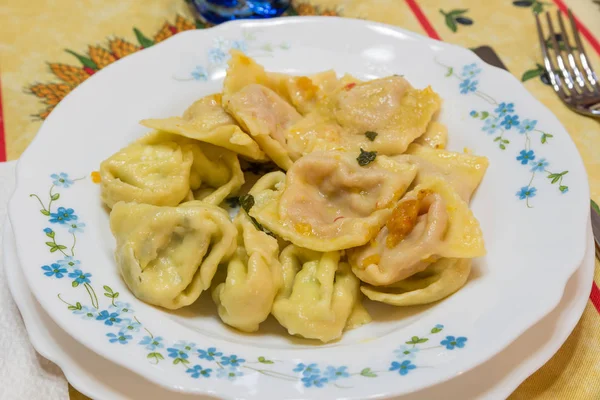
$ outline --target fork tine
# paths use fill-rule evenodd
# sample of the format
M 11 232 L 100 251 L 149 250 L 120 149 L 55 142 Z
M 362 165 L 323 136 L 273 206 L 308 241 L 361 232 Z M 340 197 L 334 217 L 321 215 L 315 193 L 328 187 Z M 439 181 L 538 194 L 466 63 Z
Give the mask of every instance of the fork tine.
M 571 26 L 577 47 L 579 52 L 579 56 L 581 64 L 586 73 L 589 82 L 591 86 L 595 88 L 596 90 L 600 89 L 600 84 L 599 84 L 595 73 L 589 64 L 578 30 L 577 26 L 572 13 L 570 9 L 568 9 L 568 14 Z
M 544 61 L 544 65 L 547 73 L 550 79 L 552 85 L 555 91 L 563 101 L 567 96 L 558 78 L 554 73 L 553 66 L 548 55 L 548 51 L 546 45 L 546 43 L 538 14 L 535 14 L 537 29 L 540 42 L 540 45 Z
M 579 88 L 582 92 L 589 90 L 576 62 L 574 54 L 575 49 L 571 46 L 571 42 L 568 36 L 567 30 L 566 30 L 561 10 L 557 10 L 557 16 L 559 23 L 561 34 L 565 43 L 567 50 L 567 58 L 572 71 Z
M 546 13 L 546 17 L 549 29 L 550 37 L 555 55 L 555 58 L 558 65 L 558 68 L 563 76 L 564 83 L 565 83 L 569 90 L 571 95 L 576 94 L 574 91 L 574 84 L 569 72 L 566 67 L 564 61 L 562 57 L 561 51 L 554 29 L 550 13 Z

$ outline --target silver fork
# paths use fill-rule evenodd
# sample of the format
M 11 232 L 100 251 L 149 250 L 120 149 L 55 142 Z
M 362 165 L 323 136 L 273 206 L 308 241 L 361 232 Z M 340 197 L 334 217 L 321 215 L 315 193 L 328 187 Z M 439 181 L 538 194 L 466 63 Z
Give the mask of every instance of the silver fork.
M 563 20 L 562 13 L 558 9 L 557 13 L 562 39 L 564 43 L 564 49 L 560 49 L 550 14 L 546 13 L 547 22 L 552 48 L 548 48 L 538 13 L 535 15 L 540 44 L 544 61 L 544 66 L 554 90 L 565 104 L 574 111 L 589 116 L 600 118 L 600 83 L 588 60 L 571 11 L 567 10 L 573 36 L 576 46 L 572 46 Z

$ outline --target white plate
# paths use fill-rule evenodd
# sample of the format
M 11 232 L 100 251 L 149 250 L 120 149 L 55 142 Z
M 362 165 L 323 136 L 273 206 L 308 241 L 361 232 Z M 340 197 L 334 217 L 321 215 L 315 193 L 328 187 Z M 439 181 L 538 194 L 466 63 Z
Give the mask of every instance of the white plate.
M 557 306 L 569 277 L 581 263 L 584 255 L 590 193 L 583 164 L 568 134 L 553 115 L 535 99 L 510 74 L 482 63 L 472 52 L 381 24 L 337 18 L 289 18 L 280 20 L 231 22 L 210 30 L 186 32 L 107 67 L 78 87 L 57 106 L 18 163 L 17 188 L 9 207 L 20 259 L 32 292 L 55 322 L 88 348 L 162 386 L 181 391 L 251 398 L 360 398 L 406 394 L 444 381 L 486 362 Z M 242 48 L 272 70 L 307 73 L 332 68 L 365 78 L 402 73 L 418 88 L 429 84 L 446 100 L 440 119 L 450 127 L 450 149 L 468 148 L 490 158 L 490 168 L 471 205 L 481 223 L 489 254 L 476 262 L 470 281 L 459 293 L 433 306 L 407 309 L 380 307 L 374 310 L 374 323 L 347 333 L 340 342 L 322 346 L 289 337 L 273 323 L 256 335 L 242 335 L 220 324 L 207 295 L 198 305 L 172 314 L 135 300 L 118 275 L 112 256 L 114 242 L 108 228 L 108 218 L 99 200 L 99 187 L 87 179 L 65 186 L 54 173 L 67 172 L 71 178 L 87 177 L 103 159 L 146 131 L 136 123 L 141 119 L 179 114 L 200 96 L 220 90 L 227 48 Z M 85 225 L 83 234 L 45 214 L 52 195 L 52 214 L 60 207 Z M 74 256 L 80 264 L 68 264 L 61 253 Z M 120 334 L 127 325 L 137 331 Z M 155 346 L 150 339 L 162 337 Z M 510 126 L 520 120 L 521 127 Z
M 577 324 L 588 300 L 588 294 L 594 275 L 594 262 L 593 239 L 589 232 L 586 255 L 582 265 L 569 280 L 564 295 L 556 309 L 520 337 L 500 354 L 477 368 L 447 382 L 398 398 L 402 400 L 435 399 L 505 399 L 519 384 L 551 358 L 564 342 Z M 21 312 L 31 341 L 38 352 L 61 367 L 71 384 L 81 392 L 94 399 L 119 400 L 148 398 L 182 400 L 200 397 L 174 393 L 154 385 L 150 385 L 139 376 L 100 357 L 83 346 L 75 342 L 53 322 L 32 295 L 28 288 L 17 258 L 12 228 L 6 223 L 4 235 L 4 262 L 9 288 Z

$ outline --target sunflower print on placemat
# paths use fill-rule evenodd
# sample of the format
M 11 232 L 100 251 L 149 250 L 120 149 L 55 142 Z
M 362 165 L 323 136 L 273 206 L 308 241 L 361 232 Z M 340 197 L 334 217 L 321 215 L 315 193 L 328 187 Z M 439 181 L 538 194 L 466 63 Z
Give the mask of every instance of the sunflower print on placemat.
M 34 83 L 25 88 L 26 92 L 35 96 L 43 102 L 46 107 L 32 117 L 36 120 L 44 120 L 54 108 L 69 92 L 96 72 L 113 62 L 137 51 L 151 46 L 168 38 L 180 32 L 193 29 L 203 29 L 213 26 L 199 20 L 177 15 L 172 23 L 167 20 L 153 36 L 147 36 L 136 27 L 132 28 L 138 43 L 133 43 L 119 37 L 109 38 L 106 45 L 89 45 L 86 52 L 77 52 L 69 49 L 65 50 L 77 59 L 80 64 L 74 65 L 59 63 L 48 63 L 49 68 L 58 81 L 47 83 Z M 284 16 L 310 16 L 314 15 L 331 16 L 339 15 L 338 11 L 317 6 L 304 2 L 295 2 L 284 14 Z

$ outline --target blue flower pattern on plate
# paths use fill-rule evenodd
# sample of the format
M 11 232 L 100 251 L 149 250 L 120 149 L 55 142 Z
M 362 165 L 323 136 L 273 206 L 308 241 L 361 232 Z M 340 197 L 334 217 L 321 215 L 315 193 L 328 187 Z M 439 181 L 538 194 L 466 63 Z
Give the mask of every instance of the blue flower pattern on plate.
M 347 367 L 345 366 L 338 367 L 328 366 L 324 374 L 328 381 L 334 381 L 343 378 L 347 378 L 350 376 L 347 370 Z
M 206 81 L 208 78 L 208 74 L 206 70 L 203 66 L 196 66 L 194 70 L 191 73 L 191 75 L 194 80 L 201 81 Z
M 189 356 L 187 352 L 183 350 L 176 348 L 167 348 L 168 354 L 169 357 L 174 358 L 187 359 Z
M 61 267 L 66 268 L 70 270 L 80 269 L 81 262 L 78 260 L 74 259 L 74 257 L 70 256 L 65 256 L 62 260 L 58 260 L 57 262 Z
M 102 310 L 95 319 L 99 321 L 104 321 L 104 324 L 108 326 L 113 326 L 111 325 L 117 324 L 121 322 L 121 318 L 119 318 L 119 314 L 115 312 L 111 313 L 105 310 Z
M 124 345 L 128 343 L 128 341 L 132 339 L 132 335 L 123 334 L 119 334 L 109 333 L 105 335 L 109 338 L 109 343 L 117 343 L 117 342 Z
M 473 64 L 465 65 L 462 70 L 461 76 L 465 78 L 472 78 L 478 75 L 481 71 L 481 70 L 477 65 L 476 63 L 471 63 Z
M 476 80 L 471 81 L 470 79 L 465 79 L 459 85 L 461 90 L 460 91 L 461 94 L 466 94 L 470 92 L 474 92 L 478 89 L 477 88 L 478 81 Z
M 547 159 L 543 158 L 536 161 L 530 161 L 530 165 L 532 166 L 531 171 L 532 172 L 544 172 L 549 164 L 546 160 Z
M 58 279 L 62 278 L 67 272 L 67 270 L 56 263 L 54 263 L 50 265 L 52 266 L 45 265 L 47 266 L 42 266 L 41 269 L 45 271 L 47 271 L 43 274 L 49 277 L 54 276 Z
M 534 130 L 537 124 L 537 120 L 533 120 L 525 119 L 519 124 L 519 133 L 524 134 L 528 132 L 530 132 Z
M 301 379 L 305 387 L 309 388 L 311 387 L 315 387 L 322 388 L 324 384 L 328 382 L 328 379 L 319 375 L 314 375 L 306 376 Z
M 83 284 L 87 284 L 91 283 L 89 278 L 93 275 L 89 273 L 83 273 L 81 269 L 77 269 L 70 273 L 69 272 L 69 277 L 74 279 L 74 283 L 77 283 L 77 285 Z
M 84 227 L 85 229 L 86 224 L 81 222 L 73 222 L 69 224 L 69 230 L 68 228 L 69 233 L 78 233 L 76 232 L 83 233 L 84 231 Z
M 138 322 L 131 319 L 125 318 L 127 319 L 122 319 L 117 325 L 121 327 L 122 328 L 118 331 L 120 332 L 124 332 L 128 333 L 133 332 L 139 332 L 141 328 L 141 324 Z
M 92 320 L 96 318 L 98 314 L 96 310 L 92 307 L 84 306 L 81 307 L 83 308 L 73 310 L 73 313 L 77 315 L 81 315 L 84 319 L 88 320 Z
M 302 372 L 302 375 L 307 376 L 309 376 L 320 373 L 320 370 L 315 363 L 307 365 L 303 363 L 299 363 L 293 371 L 296 372 Z
M 245 362 L 245 359 L 238 358 L 235 354 L 230 356 L 225 356 L 221 357 L 221 364 L 225 366 L 229 365 L 233 367 L 236 367 Z
M 502 126 L 507 130 L 511 129 L 514 126 L 518 126 L 519 124 L 519 117 L 516 115 L 505 115 L 503 121 L 502 119 L 501 126 Z
M 467 340 L 467 338 L 463 337 L 447 336 L 446 339 L 440 342 L 441 345 L 446 347 L 446 349 L 450 350 L 454 350 L 456 346 L 458 348 L 462 348 L 464 347 Z
M 498 130 L 502 129 L 498 118 L 491 118 L 487 119 L 482 130 L 487 132 L 489 134 L 493 134 L 497 132 Z
M 391 371 L 398 371 L 398 373 L 402 376 L 406 375 L 412 370 L 417 368 L 418 367 L 409 360 L 406 360 L 400 363 L 396 361 L 393 361 L 389 369 Z
M 144 346 L 147 350 L 152 351 L 153 351 L 157 349 L 164 348 L 164 344 L 162 343 L 163 339 L 162 337 L 156 337 L 144 336 L 140 342 L 137 344 Z
M 506 115 L 514 112 L 514 104 L 512 103 L 507 103 L 503 102 L 498 105 L 498 107 L 493 111 L 497 113 L 499 117 L 503 117 Z
M 458 88 L 461 94 L 473 94 L 493 106 L 486 110 L 469 110 L 469 116 L 482 123 L 481 130 L 486 133 L 495 136 L 493 140 L 500 150 L 506 150 L 512 141 L 506 136 L 510 131 L 517 131 L 521 140 L 524 140 L 524 148 L 516 158 L 521 165 L 531 165 L 529 183 L 517 192 L 517 198 L 525 201 L 526 206 L 530 208 L 529 199 L 535 196 L 537 189 L 533 185 L 536 174 L 544 174 L 551 185 L 557 184 L 559 192 L 563 194 L 568 193 L 569 187 L 563 184 L 564 177 L 568 174 L 568 170 L 557 172 L 548 170 L 549 163 L 545 158 L 541 157 L 542 162 L 535 163 L 537 150 L 533 149 L 533 140 L 539 136 L 539 142 L 542 146 L 548 144 L 553 135 L 538 128 L 538 119 L 523 118 L 518 114 L 514 103 L 505 101 L 499 102 L 479 89 L 479 79 L 483 71 L 476 62 L 463 66 L 459 75 L 452 66 L 446 65 L 436 59 L 435 61 L 447 71 L 445 76 L 459 80 Z
M 68 188 L 75 183 L 74 182 L 74 181 L 69 178 L 68 174 L 62 172 L 58 174 L 53 174 L 50 176 L 53 180 L 53 185 L 59 187 Z
M 195 365 L 195 366 L 186 370 L 186 373 L 189 373 L 192 378 L 200 378 L 200 376 L 208 378 L 210 375 L 212 371 L 213 370 L 209 368 L 205 369 L 200 365 Z
M 399 359 L 414 359 L 416 355 L 416 353 L 420 351 L 418 347 L 403 345 L 394 351 L 394 352 Z
M 244 375 L 243 372 L 235 368 L 220 368 L 217 373 L 217 377 L 221 379 L 235 380 L 236 378 Z
M 532 150 L 526 151 L 528 150 L 521 150 L 520 154 L 516 157 L 517 160 L 521 162 L 522 165 L 526 165 L 531 161 L 535 160 L 535 154 Z
M 65 224 L 69 221 L 73 221 L 78 219 L 77 215 L 74 214 L 74 210 L 71 208 L 67 209 L 63 207 L 59 207 L 56 213 L 50 213 L 50 218 L 49 222 L 54 223 Z
M 218 352 L 216 348 L 215 347 L 211 347 L 206 350 L 201 350 L 200 348 L 197 352 L 200 359 L 205 359 L 209 361 L 212 361 L 219 357 L 223 354 L 222 352 Z
M 517 190 L 516 196 L 521 200 L 525 200 L 531 197 L 535 197 L 537 189 L 534 187 L 528 186 L 524 186 L 526 187 L 522 187 L 518 192 Z

